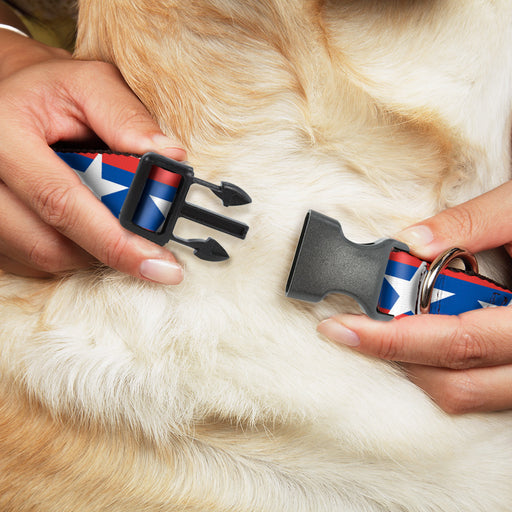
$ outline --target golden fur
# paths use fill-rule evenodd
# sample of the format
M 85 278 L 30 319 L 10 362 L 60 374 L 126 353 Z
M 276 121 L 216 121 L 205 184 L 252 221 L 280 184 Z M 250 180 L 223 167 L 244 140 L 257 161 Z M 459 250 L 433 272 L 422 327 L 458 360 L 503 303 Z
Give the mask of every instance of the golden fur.
M 314 332 L 317 321 L 337 311 L 356 308 L 349 299 L 333 297 L 315 306 L 285 299 L 283 290 L 304 215 L 311 208 L 340 219 L 348 237 L 361 242 L 391 235 L 409 224 L 503 183 L 510 175 L 510 109 L 512 97 L 512 6 L 508 1 L 408 0 L 395 1 L 231 0 L 109 0 L 81 0 L 77 57 L 113 62 L 165 131 L 183 141 L 197 175 L 213 181 L 230 180 L 250 192 L 254 203 L 237 209 L 236 216 L 251 226 L 246 242 L 219 237 L 232 259 L 212 266 L 196 259 L 186 250 L 170 245 L 187 270 L 183 284 L 172 288 L 141 282 L 106 269 L 85 271 L 51 283 L 4 275 L 0 279 L 0 507 L 1 511 L 316 511 L 507 511 L 512 501 L 512 414 L 506 413 L 455 417 L 442 412 L 394 366 L 333 346 Z M 204 236 L 207 230 L 183 223 L 188 235 Z M 215 209 L 217 201 L 197 191 L 200 202 Z M 490 258 L 486 271 L 498 275 L 498 261 Z

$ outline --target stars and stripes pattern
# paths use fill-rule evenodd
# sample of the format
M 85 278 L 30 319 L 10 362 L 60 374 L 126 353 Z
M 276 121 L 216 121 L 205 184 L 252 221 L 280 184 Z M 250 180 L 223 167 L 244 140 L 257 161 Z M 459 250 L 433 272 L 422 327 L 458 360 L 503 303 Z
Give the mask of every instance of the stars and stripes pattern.
M 77 173 L 81 180 L 110 210 L 114 215 L 118 217 L 135 174 L 140 159 L 134 156 L 109 153 L 90 153 L 62 152 L 56 151 L 57 155 L 69 165 Z M 170 209 L 182 176 L 162 169 L 158 167 L 153 167 L 134 217 L 133 221 L 144 229 L 159 232 Z
M 440 273 L 435 282 L 431 302 L 430 313 L 441 314 L 458 314 L 471 310 L 488 307 L 508 305 L 512 299 L 512 292 L 479 275 L 446 268 Z M 379 311 L 398 317 L 417 314 L 417 304 L 421 284 L 428 270 L 428 264 L 404 251 L 393 251 L 390 256 L 381 290 L 378 306 Z

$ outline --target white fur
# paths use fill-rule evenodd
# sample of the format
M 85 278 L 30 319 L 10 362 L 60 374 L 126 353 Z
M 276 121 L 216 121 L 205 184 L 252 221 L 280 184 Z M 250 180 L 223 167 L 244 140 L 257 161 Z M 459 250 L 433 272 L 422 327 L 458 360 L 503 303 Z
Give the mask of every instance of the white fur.
M 510 112 L 512 93 L 512 6 L 507 2 L 409 2 L 384 8 L 402 19 L 399 24 L 385 23 L 378 3 L 332 3 L 325 31 L 344 60 L 336 66 L 312 42 L 311 53 L 294 57 L 294 62 L 308 67 L 305 94 L 300 102 L 292 91 L 296 79 L 274 50 L 259 45 L 229 47 L 230 52 L 241 52 L 252 88 L 259 93 L 257 106 L 206 101 L 190 145 L 190 161 L 200 177 L 234 182 L 249 192 L 254 203 L 228 212 L 251 226 L 246 242 L 215 234 L 231 255 L 228 262 L 208 264 L 176 245 L 168 246 L 185 266 L 186 276 L 181 286 L 169 287 L 147 284 L 105 269 L 71 275 L 49 289 L 46 283 L 3 275 L 0 281 L 0 371 L 3 382 L 13 382 L 41 402 L 52 415 L 140 434 L 158 445 L 182 446 L 187 473 L 195 482 L 177 480 L 169 488 L 168 503 L 182 498 L 192 484 L 204 490 L 205 501 L 189 510 L 344 511 L 507 511 L 512 503 L 512 414 L 506 413 L 455 417 L 445 414 L 394 365 L 332 345 L 315 333 L 316 323 L 336 311 L 357 309 L 349 299 L 333 297 L 313 306 L 284 298 L 284 286 L 304 216 L 310 207 L 340 220 L 348 237 L 360 242 L 394 234 L 402 227 L 498 185 L 509 178 Z M 445 168 L 433 141 L 413 128 L 415 111 L 444 124 L 452 149 L 450 168 Z M 213 431 L 197 437 L 202 444 L 190 453 L 181 439 L 205 422 L 232 428 L 221 443 Z M 155 112 L 165 130 L 175 132 L 173 113 L 166 113 L 163 92 Z M 223 72 L 202 77 L 200 67 L 193 70 L 199 83 L 210 82 L 212 99 L 222 83 Z M 385 108 L 407 121 L 404 126 L 390 126 L 381 116 Z M 217 200 L 197 190 L 195 201 L 218 210 Z M 187 234 L 206 236 L 208 230 L 187 225 Z M 122 69 L 135 90 L 137 70 Z M 208 495 L 215 496 L 217 506 L 208 508 Z M 222 137 L 217 123 L 224 123 L 228 135 Z

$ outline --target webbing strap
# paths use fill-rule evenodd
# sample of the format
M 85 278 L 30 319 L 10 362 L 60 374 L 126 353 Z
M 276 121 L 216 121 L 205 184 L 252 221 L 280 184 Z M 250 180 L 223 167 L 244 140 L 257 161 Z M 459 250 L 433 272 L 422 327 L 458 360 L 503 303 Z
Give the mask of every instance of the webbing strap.
M 429 313 L 438 314 L 456 315 L 470 310 L 495 306 L 506 306 L 512 301 L 512 292 L 479 274 L 448 268 L 444 268 L 435 281 Z M 418 312 L 418 301 L 421 285 L 429 268 L 429 264 L 405 251 L 396 250 L 391 252 L 382 284 L 378 305 L 378 311 L 398 317 L 414 314 Z

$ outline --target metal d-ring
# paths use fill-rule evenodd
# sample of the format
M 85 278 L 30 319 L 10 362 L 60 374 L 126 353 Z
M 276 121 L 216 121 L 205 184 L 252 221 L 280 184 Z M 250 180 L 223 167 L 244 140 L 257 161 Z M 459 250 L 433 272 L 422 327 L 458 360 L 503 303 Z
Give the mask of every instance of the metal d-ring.
M 465 249 L 455 247 L 445 251 L 441 254 L 432 262 L 428 271 L 425 276 L 420 289 L 419 300 L 419 312 L 425 314 L 429 312 L 434 288 L 435 281 L 444 268 L 452 261 L 456 259 L 461 259 L 464 263 L 466 271 L 471 271 L 478 274 L 478 263 L 474 255 Z

